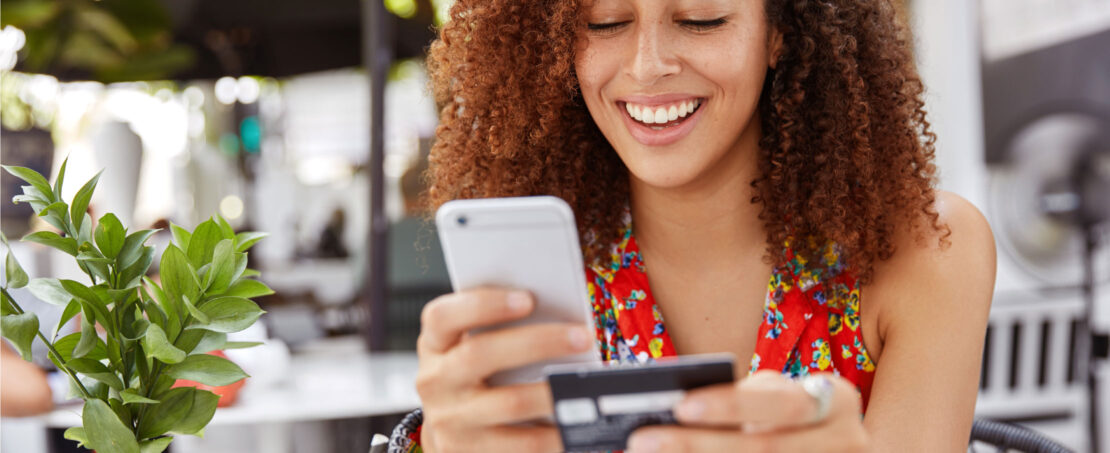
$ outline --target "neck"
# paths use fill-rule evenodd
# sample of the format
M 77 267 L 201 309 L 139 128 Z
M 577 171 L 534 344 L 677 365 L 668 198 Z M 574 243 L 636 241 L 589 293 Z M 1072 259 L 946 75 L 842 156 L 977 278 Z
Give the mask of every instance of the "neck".
M 701 264 L 693 268 L 704 268 L 706 263 L 722 260 L 734 260 L 738 257 L 763 252 L 765 237 L 762 223 L 757 217 L 762 206 L 751 201 L 755 193 L 750 184 L 758 174 L 759 138 L 758 118 L 752 118 L 752 125 L 744 131 L 734 147 L 715 165 L 704 174 L 687 184 L 675 187 L 653 187 L 634 177 L 630 177 L 630 191 L 634 230 L 638 243 L 648 256 L 655 256 L 668 263 L 684 267 L 688 264 Z

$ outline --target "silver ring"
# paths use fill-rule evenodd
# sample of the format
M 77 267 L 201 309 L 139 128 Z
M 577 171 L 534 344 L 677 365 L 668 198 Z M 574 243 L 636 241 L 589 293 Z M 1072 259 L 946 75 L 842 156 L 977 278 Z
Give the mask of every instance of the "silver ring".
M 803 388 L 813 399 L 816 405 L 816 411 L 814 415 L 810 420 L 810 424 L 818 424 L 826 419 L 831 409 L 831 405 L 834 391 L 832 382 L 826 376 L 820 375 L 810 375 L 805 377 L 800 381 Z

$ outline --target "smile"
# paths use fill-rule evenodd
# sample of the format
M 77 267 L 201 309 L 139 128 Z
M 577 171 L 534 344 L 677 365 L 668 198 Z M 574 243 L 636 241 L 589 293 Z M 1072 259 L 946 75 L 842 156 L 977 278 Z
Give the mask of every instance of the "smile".
M 678 142 L 692 133 L 702 114 L 708 98 L 686 95 L 656 96 L 657 99 L 633 99 L 618 101 L 616 106 L 621 110 L 626 129 L 633 139 L 645 146 L 667 146 Z
M 658 106 L 648 106 L 625 101 L 625 109 L 630 117 L 641 124 L 651 125 L 652 129 L 659 130 L 680 124 L 701 105 L 701 99 L 695 98 L 687 100 Z

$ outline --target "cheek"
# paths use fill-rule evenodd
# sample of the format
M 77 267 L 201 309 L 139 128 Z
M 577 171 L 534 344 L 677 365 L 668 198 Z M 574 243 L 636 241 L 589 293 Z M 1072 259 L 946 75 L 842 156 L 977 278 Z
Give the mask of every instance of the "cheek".
M 605 50 L 596 45 L 582 46 L 575 59 L 575 71 L 582 94 L 589 106 L 599 101 L 601 93 L 605 86 L 615 76 L 617 67 L 613 59 L 601 58 L 600 56 L 605 54 Z

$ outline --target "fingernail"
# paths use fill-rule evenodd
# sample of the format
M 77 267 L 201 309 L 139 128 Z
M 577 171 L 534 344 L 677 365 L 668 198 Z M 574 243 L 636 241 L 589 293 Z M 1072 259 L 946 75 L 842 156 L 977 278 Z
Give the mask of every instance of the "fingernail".
M 694 421 L 700 419 L 705 410 L 705 405 L 703 402 L 695 400 L 685 400 L 676 407 L 675 411 L 678 418 L 689 421 Z
M 585 329 L 581 327 L 574 327 L 568 330 L 568 340 L 571 346 L 576 350 L 583 350 L 587 348 L 589 344 L 589 336 Z
M 658 435 L 654 433 L 648 432 L 646 433 L 638 433 L 631 436 L 628 443 L 628 451 L 634 453 L 657 453 L 660 449 L 660 439 Z
M 508 309 L 514 313 L 522 313 L 527 311 L 531 306 L 531 300 L 527 293 L 520 291 L 515 291 L 508 294 L 507 301 Z

